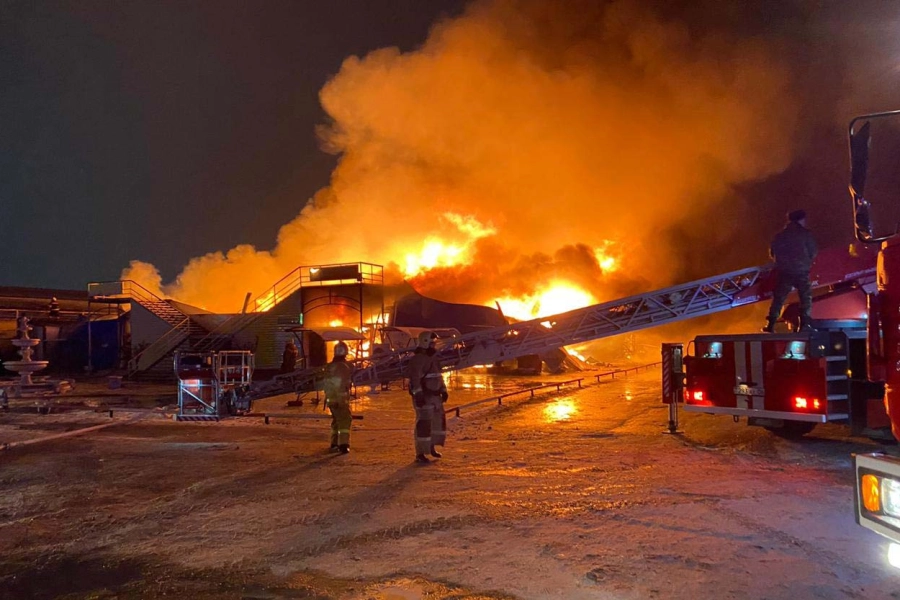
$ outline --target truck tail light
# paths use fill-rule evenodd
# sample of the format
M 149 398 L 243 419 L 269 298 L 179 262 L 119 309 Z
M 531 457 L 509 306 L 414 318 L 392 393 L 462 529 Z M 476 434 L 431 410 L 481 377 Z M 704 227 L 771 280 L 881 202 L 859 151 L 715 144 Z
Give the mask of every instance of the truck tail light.
M 700 402 L 704 401 L 704 392 L 701 390 L 693 390 L 692 393 L 692 400 Z
M 795 396 L 793 399 L 793 405 L 795 409 L 802 410 L 808 410 L 821 411 L 821 402 L 818 398 L 811 399 L 801 396 Z

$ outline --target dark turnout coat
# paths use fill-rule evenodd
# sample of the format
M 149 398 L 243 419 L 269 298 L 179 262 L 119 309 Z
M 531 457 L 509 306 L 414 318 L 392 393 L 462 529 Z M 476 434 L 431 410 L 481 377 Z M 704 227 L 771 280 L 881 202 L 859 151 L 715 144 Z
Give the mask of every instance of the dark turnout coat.
M 792 221 L 787 224 L 784 229 L 774 236 L 770 246 L 770 255 L 775 261 L 777 269 L 782 273 L 797 274 L 806 274 L 810 271 L 813 261 L 817 255 L 818 251 L 817 245 L 810 231 L 798 223 Z

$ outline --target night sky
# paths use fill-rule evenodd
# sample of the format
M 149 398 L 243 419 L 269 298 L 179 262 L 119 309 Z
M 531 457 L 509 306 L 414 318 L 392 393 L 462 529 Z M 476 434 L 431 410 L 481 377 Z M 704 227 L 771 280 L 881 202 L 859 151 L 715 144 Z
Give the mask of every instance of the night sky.
M 327 185 L 338 158 L 321 150 L 315 128 L 327 119 L 319 104 L 319 91 L 339 70 L 345 58 L 392 45 L 405 52 L 421 46 L 437 18 L 459 15 L 466 3 L 461 0 L 192 1 L 62 2 L 0 0 L 0 241 L 0 285 L 83 289 L 88 282 L 117 279 L 130 260 L 139 259 L 156 265 L 166 281 L 174 277 L 190 258 L 244 243 L 270 249 L 280 227 L 295 217 L 308 198 Z M 656 2 L 655 11 L 696 31 L 729 33 L 780 47 L 798 78 L 794 89 L 802 109 L 796 158 L 783 173 L 735 189 L 759 229 L 747 233 L 762 248 L 758 231 L 770 231 L 782 222 L 784 205 L 807 207 L 820 234 L 842 240 L 849 231 L 844 125 L 854 113 L 895 108 L 900 47 L 895 2 L 847 3 L 798 0 L 793 2 Z M 746 267 L 746 244 L 712 236 L 709 245 Z M 673 239 L 707 226 L 712 213 L 668 233 Z M 702 262 L 685 260 L 684 277 L 710 274 Z M 586 0 L 571 2 L 574 15 Z
M 294 217 L 316 190 L 326 185 L 337 158 L 320 150 L 314 127 L 324 120 L 317 93 L 347 57 L 390 45 L 409 50 L 423 43 L 431 23 L 442 14 L 457 14 L 465 3 L 451 0 L 199 1 L 54 2 L 0 1 L 0 195 L 1 285 L 83 289 L 89 281 L 115 280 L 131 258 L 152 261 L 171 279 L 189 258 L 244 242 L 263 247 L 272 246 L 279 227 Z

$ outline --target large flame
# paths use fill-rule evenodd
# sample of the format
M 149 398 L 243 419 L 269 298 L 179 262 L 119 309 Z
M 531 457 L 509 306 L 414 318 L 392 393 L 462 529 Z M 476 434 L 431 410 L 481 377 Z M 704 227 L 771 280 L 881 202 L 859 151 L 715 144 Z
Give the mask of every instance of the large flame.
M 589 293 L 568 282 L 553 282 L 533 293 L 523 297 L 513 298 L 507 297 L 496 300 L 504 315 L 520 320 L 529 320 L 562 313 L 595 304 L 597 300 Z
M 450 242 L 445 241 L 434 235 L 427 237 L 418 251 L 407 253 L 405 259 L 404 275 L 410 278 L 436 267 L 450 267 L 463 264 L 470 264 L 472 259 L 472 246 L 479 239 L 494 235 L 497 231 L 489 224 L 483 224 L 473 216 L 447 212 L 442 214 L 442 219 L 456 228 L 460 239 Z

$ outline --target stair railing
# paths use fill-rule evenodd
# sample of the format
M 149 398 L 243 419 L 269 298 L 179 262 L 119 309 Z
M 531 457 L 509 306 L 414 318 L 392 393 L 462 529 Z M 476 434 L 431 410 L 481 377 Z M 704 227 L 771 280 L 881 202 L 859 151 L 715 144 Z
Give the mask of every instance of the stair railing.
M 301 266 L 290 272 L 272 286 L 249 301 L 247 305 L 247 312 L 235 315 L 223 321 L 211 329 L 207 335 L 202 338 L 194 345 L 194 349 L 213 349 L 220 338 L 237 333 L 257 319 L 261 313 L 267 312 L 281 301 L 289 296 L 301 286 Z
M 164 302 L 164 300 L 152 292 L 135 281 L 131 280 L 115 280 L 117 281 L 97 282 L 88 283 L 88 297 L 101 296 L 127 296 L 139 301 L 150 302 Z
M 129 360 L 128 367 L 128 376 L 147 369 L 151 367 L 170 352 L 176 348 L 189 336 L 191 320 L 188 316 L 185 319 L 173 327 L 162 336 Z

